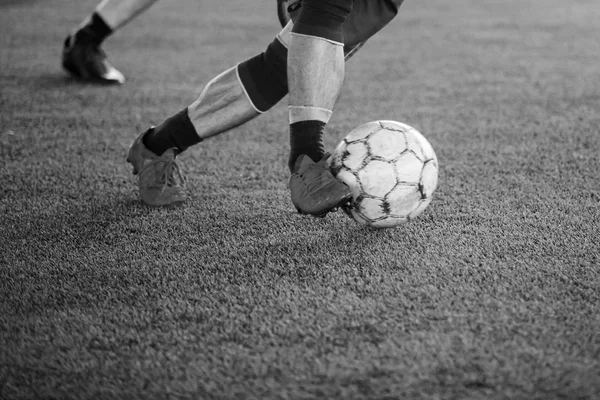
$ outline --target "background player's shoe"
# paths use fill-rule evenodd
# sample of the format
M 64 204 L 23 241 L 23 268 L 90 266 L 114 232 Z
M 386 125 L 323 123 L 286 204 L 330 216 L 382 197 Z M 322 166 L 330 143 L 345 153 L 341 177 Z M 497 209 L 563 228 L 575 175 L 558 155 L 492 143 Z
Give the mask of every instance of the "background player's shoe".
M 322 160 L 316 163 L 309 157 L 305 154 L 299 156 L 295 163 L 293 172 L 290 178 L 289 185 L 291 193 L 292 202 L 299 212 L 303 214 L 308 214 L 319 217 L 323 217 L 329 212 L 347 203 L 351 200 L 352 196 L 350 189 L 344 184 L 337 180 L 330 171 L 328 167 L 327 159 L 329 155 L 325 155 Z
M 62 53 L 62 67 L 68 72 L 75 77 L 99 83 L 110 84 L 121 84 L 125 82 L 125 78 L 122 73 L 112 66 L 106 59 L 106 55 L 99 45 L 82 41 L 78 41 L 76 35 L 69 35 L 65 40 Z
M 169 149 L 159 156 L 146 148 L 142 140 L 144 136 L 154 128 L 151 128 L 144 132 L 134 141 L 128 153 L 127 161 L 133 165 L 133 174 L 138 176 L 138 185 L 141 199 L 146 204 L 152 206 L 164 206 L 182 202 L 184 201 L 183 186 L 183 177 L 175 160 L 177 153 L 177 149 Z

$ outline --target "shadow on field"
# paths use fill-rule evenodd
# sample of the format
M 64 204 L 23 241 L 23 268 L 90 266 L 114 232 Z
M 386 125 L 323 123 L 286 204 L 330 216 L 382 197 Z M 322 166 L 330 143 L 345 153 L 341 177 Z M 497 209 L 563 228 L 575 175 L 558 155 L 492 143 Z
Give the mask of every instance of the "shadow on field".
M 243 206 L 229 218 L 221 204 L 207 212 L 201 209 L 202 205 L 192 201 L 181 206 L 169 208 L 153 208 L 143 205 L 132 192 L 124 191 L 100 199 L 95 192 L 67 193 L 49 198 L 38 198 L 20 212 L 9 217 L 6 226 L 11 228 L 0 235 L 8 250 L 3 256 L 6 264 L 16 266 L 8 272 L 8 279 L 20 282 L 6 294 L 7 306 L 17 314 L 34 313 L 75 308 L 92 308 L 110 303 L 119 307 L 147 306 L 147 301 L 168 292 L 181 273 L 194 283 L 198 277 L 223 285 L 252 284 L 259 288 L 281 279 L 289 279 L 296 283 L 336 279 L 347 270 L 346 265 L 387 265 L 381 257 L 390 247 L 411 249 L 411 254 L 424 253 L 419 237 L 396 230 L 372 230 L 332 216 L 330 220 L 297 219 L 285 211 L 267 216 L 263 213 L 243 212 Z M 404 264 L 401 256 L 393 264 Z M 239 273 L 232 277 L 232 267 Z
M 144 239 L 132 221 L 148 219 L 144 217 L 151 212 L 134 198 L 124 194 L 111 197 L 101 202 L 93 198 L 78 198 L 73 203 L 73 198 L 68 196 L 43 202 L 34 201 L 24 215 L 12 215 L 5 223 L 12 228 L 0 234 L 7 250 L 3 256 L 7 264 L 15 267 L 6 273 L 9 278 L 18 281 L 22 285 L 6 292 L 7 306 L 18 313 L 43 312 L 49 309 L 61 310 L 72 307 L 96 307 L 101 293 L 109 291 L 125 274 L 128 278 L 136 276 L 136 269 L 123 270 L 122 266 L 137 262 Z M 40 292 L 35 288 L 43 288 Z
M 61 198 L 63 204 L 50 207 L 46 204 L 41 212 L 31 212 L 28 221 L 15 225 L 11 233 L 12 239 L 16 242 L 26 241 L 36 245 L 31 248 L 45 249 L 49 256 L 48 251 L 55 251 L 59 253 L 92 247 L 98 247 L 122 245 L 129 238 L 137 233 L 131 222 L 152 213 L 152 209 L 141 204 L 138 199 L 123 195 L 101 203 L 96 199 L 75 199 L 77 203 Z

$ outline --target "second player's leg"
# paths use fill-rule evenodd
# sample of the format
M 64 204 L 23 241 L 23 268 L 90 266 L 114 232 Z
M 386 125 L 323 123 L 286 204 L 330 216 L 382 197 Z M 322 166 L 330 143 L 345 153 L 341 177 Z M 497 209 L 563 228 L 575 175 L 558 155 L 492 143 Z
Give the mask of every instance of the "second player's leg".
M 99 15 L 110 28 L 113 32 L 119 29 L 128 23 L 159 0 L 103 0 L 96 8 L 95 13 Z
M 100 48 L 105 39 L 130 21 L 158 0 L 104 0 L 98 5 L 93 13 L 85 19 L 77 29 L 66 38 L 62 55 L 62 65 L 65 70 L 75 77 L 97 82 L 110 84 L 115 83 L 119 84 L 125 81 L 123 74 L 115 68 L 107 61 L 104 53 Z

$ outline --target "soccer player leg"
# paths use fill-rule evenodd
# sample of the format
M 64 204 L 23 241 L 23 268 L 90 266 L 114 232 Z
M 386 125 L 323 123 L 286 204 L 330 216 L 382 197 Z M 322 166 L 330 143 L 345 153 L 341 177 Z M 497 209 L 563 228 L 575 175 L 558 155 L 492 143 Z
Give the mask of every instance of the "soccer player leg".
M 97 7 L 95 13 L 99 15 L 113 31 L 119 29 L 128 23 L 159 0 L 103 0 Z
M 293 205 L 302 213 L 321 216 L 347 202 L 351 197 L 349 188 L 335 179 L 328 168 L 322 138 L 324 128 L 331 116 L 342 87 L 345 72 L 343 39 L 343 23 L 351 11 L 353 0 L 307 0 L 302 2 L 302 7 L 292 30 L 288 51 L 288 76 L 289 92 L 290 148 L 289 167 L 292 173 L 290 180 L 290 188 Z
M 65 70 L 75 77 L 107 84 L 122 84 L 125 80 L 123 74 L 115 68 L 107 61 L 104 53 L 100 48 L 103 41 L 115 31 L 130 21 L 158 0 L 104 0 L 96 8 L 93 14 L 84 20 L 74 33 L 67 36 L 64 43 L 62 55 L 62 65 Z
M 183 200 L 179 169 L 174 158 L 186 149 L 210 137 L 217 135 L 242 124 L 268 110 L 287 94 L 286 66 L 287 62 L 287 50 L 277 37 L 267 48 L 266 51 L 223 72 L 206 84 L 196 101 L 158 126 L 151 128 L 139 136 L 130 149 L 127 160 L 132 164 L 134 174 L 139 175 L 138 183 L 142 200 L 149 205 L 166 205 Z
M 265 51 L 241 63 L 217 77 L 205 88 L 199 98 L 189 109 L 190 117 L 197 128 L 201 137 L 206 138 L 220 133 L 242 124 L 255 117 L 267 111 L 280 101 L 288 93 L 287 76 L 287 50 L 278 36 L 268 46 Z

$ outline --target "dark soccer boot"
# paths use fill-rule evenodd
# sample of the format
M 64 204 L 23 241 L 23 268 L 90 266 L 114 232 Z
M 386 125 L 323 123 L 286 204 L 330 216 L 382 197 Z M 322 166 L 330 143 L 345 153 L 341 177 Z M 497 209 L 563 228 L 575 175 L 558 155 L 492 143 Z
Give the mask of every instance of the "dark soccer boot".
M 144 203 L 151 206 L 166 206 L 182 202 L 184 201 L 183 184 L 183 176 L 175 160 L 178 150 L 173 148 L 166 150 L 160 157 L 144 146 L 143 137 L 154 128 L 151 128 L 139 135 L 132 145 L 128 153 L 127 161 L 133 165 L 133 174 L 138 176 L 138 184 L 140 196 Z
M 106 59 L 106 55 L 99 45 L 91 43 L 86 43 L 76 40 L 76 35 L 69 35 L 65 40 L 62 53 L 62 67 L 73 76 L 82 79 L 105 84 L 121 84 L 125 82 L 125 78 L 122 73 L 112 66 Z
M 317 164 L 309 157 L 303 154 L 299 156 L 295 163 L 293 172 L 290 178 L 289 183 L 292 201 L 294 205 L 301 214 L 308 214 L 319 217 L 323 217 L 328 213 L 348 203 L 351 199 L 352 195 L 348 186 L 340 182 L 333 176 L 328 167 L 327 159 L 329 155 L 327 154 Z

